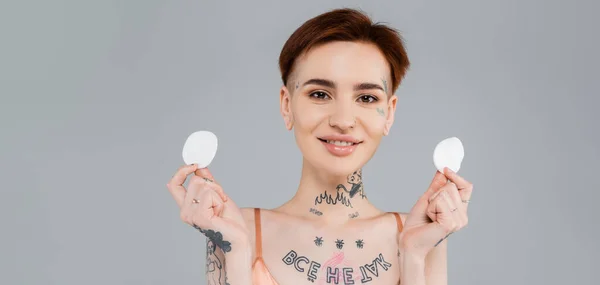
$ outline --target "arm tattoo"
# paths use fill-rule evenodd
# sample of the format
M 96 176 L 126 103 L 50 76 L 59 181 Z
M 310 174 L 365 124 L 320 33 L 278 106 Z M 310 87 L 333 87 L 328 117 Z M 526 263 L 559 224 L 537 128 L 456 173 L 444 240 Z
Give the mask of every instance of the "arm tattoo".
M 205 230 L 195 225 L 192 226 L 202 233 L 210 240 L 211 240 L 214 245 L 219 247 L 224 253 L 230 252 L 231 250 L 231 244 L 229 241 L 223 240 L 223 237 L 221 233 L 209 229 Z
M 438 241 L 434 246 L 435 247 L 436 247 L 449 236 L 453 233 L 451 231 L 448 235 Z
M 224 268 L 223 263 L 219 256 L 215 254 L 217 249 L 217 248 L 213 241 L 207 238 L 206 243 L 206 265 L 205 270 L 208 284 L 213 285 L 221 285 L 222 276 L 224 273 Z

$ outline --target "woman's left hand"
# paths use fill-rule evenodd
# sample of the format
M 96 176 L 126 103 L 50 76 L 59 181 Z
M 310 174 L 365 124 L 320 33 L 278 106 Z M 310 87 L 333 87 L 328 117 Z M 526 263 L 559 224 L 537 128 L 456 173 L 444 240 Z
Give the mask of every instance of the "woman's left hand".
M 400 252 L 408 253 L 413 256 L 425 258 L 428 253 L 451 234 L 466 226 L 468 222 L 467 210 L 469 201 L 473 188 L 472 184 L 449 169 L 445 168 L 445 175 L 437 171 L 427 191 L 419 199 L 409 213 L 404 225 L 404 230 L 400 233 L 398 243 L 400 248 Z

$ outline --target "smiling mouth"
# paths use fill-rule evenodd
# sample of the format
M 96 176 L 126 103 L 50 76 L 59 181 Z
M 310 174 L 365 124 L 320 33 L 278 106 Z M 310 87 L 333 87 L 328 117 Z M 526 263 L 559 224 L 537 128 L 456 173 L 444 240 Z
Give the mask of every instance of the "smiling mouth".
M 345 141 L 327 140 L 319 138 L 317 138 L 321 141 L 325 143 L 331 144 L 333 145 L 345 147 L 346 146 L 351 146 L 356 145 L 361 143 L 363 142 L 357 142 L 357 143 Z

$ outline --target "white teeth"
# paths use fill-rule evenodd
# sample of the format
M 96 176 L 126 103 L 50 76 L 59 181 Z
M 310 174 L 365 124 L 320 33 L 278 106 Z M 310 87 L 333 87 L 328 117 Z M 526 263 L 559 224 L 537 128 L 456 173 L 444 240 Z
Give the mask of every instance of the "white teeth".
M 355 143 L 342 141 L 337 141 L 327 140 L 327 143 L 332 144 L 339 146 L 350 146 L 354 144 Z

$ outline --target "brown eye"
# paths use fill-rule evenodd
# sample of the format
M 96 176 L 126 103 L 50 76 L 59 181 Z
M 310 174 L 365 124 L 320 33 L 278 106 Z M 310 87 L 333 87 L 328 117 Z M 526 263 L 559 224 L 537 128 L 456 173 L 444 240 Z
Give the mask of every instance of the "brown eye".
M 372 103 L 377 101 L 379 100 L 375 97 L 371 95 L 363 95 L 358 98 L 362 103 Z
M 326 99 L 330 96 L 324 92 L 320 91 L 318 91 L 311 93 L 309 96 L 312 98 L 322 100 Z

